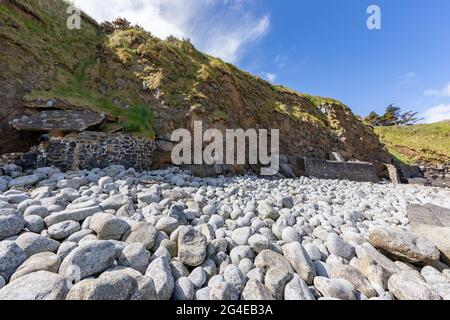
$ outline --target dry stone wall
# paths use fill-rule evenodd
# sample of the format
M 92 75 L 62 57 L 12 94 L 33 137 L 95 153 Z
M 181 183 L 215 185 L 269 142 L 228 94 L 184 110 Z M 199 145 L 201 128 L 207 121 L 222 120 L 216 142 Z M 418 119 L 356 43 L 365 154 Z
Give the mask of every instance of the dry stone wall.
M 341 180 L 343 179 L 360 182 L 379 182 L 374 165 L 370 163 L 356 162 L 346 162 L 328 161 L 311 158 L 304 158 L 305 171 L 305 175 L 309 177 L 313 177 L 321 179 L 337 179 Z
M 47 144 L 43 153 L 43 162 L 47 165 L 53 165 L 63 170 L 74 169 L 81 169 L 104 168 L 113 165 L 123 165 L 128 168 L 134 168 L 138 170 L 149 170 L 152 166 L 155 147 L 155 141 L 140 137 L 136 137 L 130 134 L 107 134 L 99 132 L 83 132 L 81 133 L 73 133 L 61 138 L 52 138 Z

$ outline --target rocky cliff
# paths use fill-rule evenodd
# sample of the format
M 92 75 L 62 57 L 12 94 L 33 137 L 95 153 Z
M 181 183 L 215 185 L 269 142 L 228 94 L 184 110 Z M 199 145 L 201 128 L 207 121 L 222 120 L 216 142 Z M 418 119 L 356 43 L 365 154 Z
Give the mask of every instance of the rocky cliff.
M 200 52 L 189 41 L 172 38 L 163 41 L 137 26 L 106 32 L 92 19 L 83 13 L 81 30 L 69 30 L 66 26 L 68 4 L 60 0 L 35 1 L 17 0 L 5 0 L 0 2 L 0 153 L 24 151 L 36 143 L 39 132 L 24 133 L 15 129 L 9 122 L 25 115 L 31 116 L 39 111 L 53 109 L 79 110 L 86 109 L 106 114 L 105 120 L 93 129 L 105 132 L 130 132 L 154 138 L 167 145 L 171 131 L 180 128 L 192 128 L 194 120 L 202 120 L 206 128 L 257 128 L 280 129 L 281 153 L 296 173 L 300 171 L 297 161 L 302 157 L 328 158 L 331 152 L 338 152 L 347 160 L 369 161 L 378 164 L 390 162 L 390 157 L 372 130 L 363 124 L 346 105 L 332 99 L 312 96 L 271 84 L 220 60 Z

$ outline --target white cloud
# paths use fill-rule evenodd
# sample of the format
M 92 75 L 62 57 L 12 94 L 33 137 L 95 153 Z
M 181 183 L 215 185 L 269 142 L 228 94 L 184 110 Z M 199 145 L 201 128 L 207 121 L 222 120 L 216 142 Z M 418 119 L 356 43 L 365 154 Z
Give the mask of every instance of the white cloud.
M 412 82 L 417 79 L 417 74 L 414 72 L 409 72 L 407 73 L 406 73 L 397 77 L 397 84 L 400 85 L 404 85 L 408 84 Z
M 438 105 L 433 107 L 427 110 L 421 114 L 421 117 L 424 118 L 423 123 L 432 123 L 439 122 L 445 120 L 450 120 L 450 104 L 440 104 Z
M 272 83 L 274 83 L 276 81 L 277 75 L 273 73 L 268 72 L 265 72 L 261 73 L 261 76 L 268 81 Z
M 444 97 L 450 97 L 450 83 L 448 83 L 445 87 L 439 90 L 429 89 L 431 90 L 427 90 L 423 93 L 427 96 Z
M 155 35 L 163 39 L 171 35 L 181 38 L 189 38 L 199 49 L 233 63 L 239 61 L 246 47 L 266 35 L 270 26 L 270 15 L 257 16 L 246 4 L 246 0 L 94 0 L 76 0 L 75 4 L 98 21 L 112 20 L 120 16 L 135 24 L 139 24 Z

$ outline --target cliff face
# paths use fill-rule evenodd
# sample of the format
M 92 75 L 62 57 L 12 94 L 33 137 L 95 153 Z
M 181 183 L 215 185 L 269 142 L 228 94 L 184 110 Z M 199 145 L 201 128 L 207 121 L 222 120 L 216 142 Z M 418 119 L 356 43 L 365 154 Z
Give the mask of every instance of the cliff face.
M 84 14 L 81 30 L 70 30 L 66 28 L 67 4 L 60 0 L 34 1 L 9 0 L 0 2 L 0 120 L 0 152 L 24 151 L 35 143 L 36 135 L 19 133 L 9 125 L 9 121 L 25 114 L 32 114 L 44 109 L 89 109 L 106 113 L 106 120 L 95 129 L 105 132 L 126 131 L 167 141 L 173 129 L 192 128 L 194 120 L 202 120 L 204 128 L 244 128 L 280 129 L 281 152 L 296 170 L 296 160 L 302 156 L 328 158 L 331 152 L 336 151 L 342 154 L 344 158 L 379 163 L 389 162 L 390 158 L 371 129 L 367 127 L 343 104 L 332 99 L 311 96 L 273 85 L 220 60 L 199 52 L 190 42 L 175 39 L 161 40 L 137 27 L 105 34 L 94 21 Z

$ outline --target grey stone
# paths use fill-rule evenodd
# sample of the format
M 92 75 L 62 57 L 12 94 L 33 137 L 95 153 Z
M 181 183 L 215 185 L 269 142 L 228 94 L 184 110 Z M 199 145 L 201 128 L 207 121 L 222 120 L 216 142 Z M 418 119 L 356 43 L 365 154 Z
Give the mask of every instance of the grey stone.
M 145 221 L 137 223 L 131 227 L 131 232 L 126 239 L 126 243 L 140 243 L 144 244 L 147 249 L 151 250 L 155 243 L 156 235 L 157 231 L 155 227 L 149 223 Z
M 133 243 L 126 246 L 122 251 L 119 257 L 118 261 L 120 265 L 126 266 L 134 269 L 144 274 L 148 268 L 150 257 L 151 256 L 150 252 L 146 250 L 145 245 L 141 243 Z
M 395 274 L 389 279 L 388 284 L 389 291 L 399 300 L 439 300 L 441 299 L 439 295 L 430 285 L 426 283 L 418 271 L 402 271 Z
M 192 227 L 184 227 L 180 229 L 178 239 L 178 257 L 182 263 L 189 266 L 196 267 L 201 265 L 204 261 L 206 257 L 206 250 L 207 244 L 206 237 Z
M 363 293 L 366 297 L 371 298 L 377 296 L 377 293 L 370 283 L 368 279 L 360 272 L 355 268 L 351 266 L 347 265 L 343 265 L 339 266 L 332 267 L 331 274 L 332 278 L 344 279 L 348 281 L 354 285 L 357 290 Z
M 69 253 L 69 254 L 62 262 L 60 268 L 59 273 L 65 276 L 69 276 L 74 272 L 79 273 L 81 279 L 100 273 L 113 265 L 116 253 L 114 244 L 108 241 L 93 241 L 84 243 Z
M 188 278 L 190 278 L 189 279 L 196 289 L 200 288 L 206 283 L 207 279 L 207 275 L 203 268 L 201 267 L 196 267 L 191 273 Z
M 243 290 L 245 286 L 245 277 L 239 269 L 238 267 L 233 264 L 231 264 L 226 267 L 223 275 L 225 282 L 229 283 L 234 286 L 240 294 Z
M 307 243 L 309 244 L 305 244 L 304 248 L 311 259 L 311 260 L 316 261 L 320 261 L 323 259 L 323 255 L 322 253 L 317 246 L 311 243 Z
M 178 261 L 175 260 L 170 262 L 170 266 L 171 268 L 172 274 L 175 280 L 177 280 L 182 277 L 188 277 L 189 275 L 189 271 L 184 265 L 184 264 Z
M 131 228 L 129 224 L 125 221 L 111 214 L 105 213 L 96 213 L 92 218 L 90 223 L 90 227 L 97 235 L 98 239 L 103 240 L 118 240 L 122 239 L 123 235 Z
M 279 267 L 287 269 L 291 272 L 293 272 L 293 268 L 287 259 L 282 255 L 271 250 L 264 250 L 256 256 L 255 261 L 255 266 L 260 269 L 265 274 L 269 269 L 273 268 L 277 268 Z
M 174 291 L 172 297 L 175 300 L 189 301 L 194 299 L 195 289 L 194 291 L 194 286 L 189 278 L 184 277 L 180 277 L 175 283 Z
M 16 239 L 16 244 L 25 252 L 28 257 L 30 257 L 38 253 L 45 252 L 56 252 L 60 246 L 59 242 L 41 235 L 34 233 L 29 232 L 21 235 Z
M 72 242 L 66 241 L 62 243 L 61 244 L 58 249 L 57 254 L 61 261 L 65 259 L 70 252 L 75 249 L 78 245 L 76 242 Z
M 258 268 L 254 268 L 248 272 L 246 276 L 248 280 L 255 280 L 262 283 L 264 282 L 264 275 L 261 269 Z
M 258 208 L 257 208 L 259 215 L 260 218 L 264 220 L 265 219 L 270 219 L 274 221 L 276 221 L 279 217 L 280 216 L 278 212 L 278 211 L 273 208 L 272 204 L 266 201 L 263 201 L 258 204 Z
M 253 232 L 251 228 L 249 227 L 242 227 L 244 228 L 239 228 L 233 231 L 232 236 L 231 235 L 232 240 L 236 242 L 237 245 L 247 245 L 248 243 L 249 238 L 252 236 Z
M 353 284 L 352 284 L 346 280 L 342 279 L 330 279 L 322 277 L 316 277 L 314 280 L 314 285 L 321 294 L 326 298 L 335 298 L 343 300 L 357 300 L 357 293 L 355 288 Z
M 74 285 L 67 296 L 67 300 L 84 300 L 104 301 L 119 300 L 117 301 L 127 300 L 130 296 L 136 284 L 136 280 L 128 274 L 120 272 L 115 272 L 113 273 L 104 273 L 97 279 L 86 279 Z
M 157 295 L 155 285 L 153 279 L 147 276 L 140 276 L 136 277 L 137 286 L 131 293 L 129 300 L 142 301 L 150 301 L 157 300 Z
M 155 284 L 156 293 L 159 300 L 168 300 L 171 298 L 174 288 L 174 279 L 172 275 L 170 266 L 167 260 L 163 258 L 158 258 L 151 262 L 146 272 L 146 275 L 152 278 Z
M 56 240 L 61 240 L 65 239 L 69 236 L 78 231 L 82 229 L 79 223 L 74 221 L 64 221 L 59 223 L 55 224 L 48 228 L 48 233 L 50 237 Z
M 147 192 L 138 195 L 138 200 L 147 204 L 158 203 L 161 201 L 161 198 L 159 194 L 152 192 Z
M 253 250 L 257 253 L 261 253 L 260 252 L 265 250 L 270 249 L 270 242 L 268 238 L 260 234 L 255 234 L 249 238 L 248 243 Z
M 423 206 L 410 204 L 407 208 L 407 216 L 410 221 L 412 233 L 426 238 L 436 246 L 442 254 L 443 261 L 448 265 L 450 265 L 450 241 L 447 239 L 450 239 L 450 209 L 437 206 L 431 204 L 427 204 Z
M 159 219 L 156 225 L 156 229 L 159 231 L 162 231 L 169 235 L 178 228 L 179 224 L 178 220 L 176 218 L 172 217 L 163 217 Z
M 0 209 L 0 240 L 16 235 L 23 229 L 25 225 L 25 221 L 23 215 L 19 210 L 14 209 L 10 209 Z
M 39 233 L 43 231 L 45 228 L 45 224 L 43 218 L 39 216 L 35 215 L 25 216 L 25 227 L 30 231 L 35 233 Z
M 48 216 L 49 214 L 49 212 L 47 208 L 43 206 L 39 205 L 30 205 L 24 212 L 24 217 L 31 216 L 39 216 L 42 218 L 44 218 Z
M 15 281 L 11 282 L 0 290 L 0 300 L 32 300 L 30 301 L 39 300 L 64 300 L 68 291 L 66 280 L 60 275 L 46 271 L 39 271 L 37 272 L 31 273 L 24 276 Z
M 282 240 L 286 242 L 286 243 L 295 242 L 299 242 L 301 241 L 301 237 L 298 231 L 296 230 L 292 227 L 288 226 L 282 231 L 282 237 L 281 235 Z
M 329 278 L 330 276 L 331 270 L 330 266 L 327 265 L 327 263 L 320 261 L 314 261 L 314 264 L 317 276 L 319 276 Z
M 0 276 L 8 280 L 10 277 L 16 270 L 27 258 L 26 254 L 15 242 L 9 241 L 0 241 Z
M 123 206 L 129 204 L 130 201 L 128 197 L 123 195 L 118 195 L 107 198 L 98 205 L 105 210 L 111 210 L 109 209 L 115 210 L 115 211 L 119 209 Z
M 316 273 L 315 267 L 312 261 L 303 246 L 298 242 L 293 242 L 283 246 L 283 253 L 284 257 L 288 260 L 293 267 L 297 274 L 308 284 L 312 284 Z
M 373 246 L 368 243 L 364 243 L 363 245 L 357 247 L 356 250 L 358 258 L 358 266 L 354 266 L 359 270 L 372 282 L 378 283 L 387 289 L 387 282 L 392 275 L 400 271 L 400 268 L 396 264 L 386 257 L 377 251 Z
M 195 292 L 195 300 L 200 301 L 207 301 L 211 300 L 210 293 L 210 289 L 207 287 L 205 288 L 200 289 Z
M 210 287 L 210 296 L 211 300 L 218 301 L 235 301 L 239 299 L 239 293 L 236 288 L 236 287 L 229 283 L 225 282 L 219 282 Z
M 87 218 L 92 216 L 97 213 L 102 212 L 102 208 L 98 206 L 83 208 L 70 210 L 66 210 L 61 212 L 54 213 L 48 216 L 44 220 L 48 227 L 57 223 L 65 221 L 74 221 L 79 222 L 84 220 Z
M 284 295 L 285 300 L 301 301 L 302 300 L 316 300 L 314 296 L 309 288 L 303 279 L 301 279 L 298 275 L 294 274 L 292 280 L 288 283 L 287 284 L 285 288 Z
M 417 236 L 397 228 L 389 227 L 391 228 L 377 227 L 369 231 L 369 241 L 374 247 L 388 252 L 393 255 L 408 262 L 415 263 L 426 261 L 430 262 L 439 260 L 440 254 L 436 247 L 430 241 L 423 237 Z
M 242 300 L 247 301 L 268 301 L 275 300 L 271 293 L 269 289 L 264 286 L 261 282 L 254 280 L 249 280 L 246 285 L 242 293 Z
M 9 188 L 18 187 L 31 187 L 42 179 L 40 175 L 38 175 L 32 174 L 34 175 L 29 175 L 16 178 L 9 181 L 8 186 Z
M 349 261 L 355 256 L 355 248 L 351 245 L 342 239 L 337 235 L 334 233 L 329 233 L 327 237 L 327 248 L 330 254 L 334 254 L 335 255 L 343 258 Z
M 11 277 L 11 282 L 16 280 L 28 274 L 33 273 L 39 271 L 47 271 L 55 273 L 58 273 L 59 268 L 61 261 L 59 257 L 55 254 L 51 252 L 43 252 L 32 256 L 25 261 L 15 272 Z
M 82 229 L 82 230 L 75 232 L 65 239 L 65 242 L 73 242 L 77 243 L 84 238 L 89 235 L 91 235 L 95 232 L 93 230 L 89 229 Z
M 291 275 L 289 271 L 285 268 L 281 267 L 273 268 L 268 270 L 265 276 L 265 285 L 269 290 L 274 297 L 278 300 L 284 300 L 284 294 L 285 288 L 287 284 L 291 279 Z

